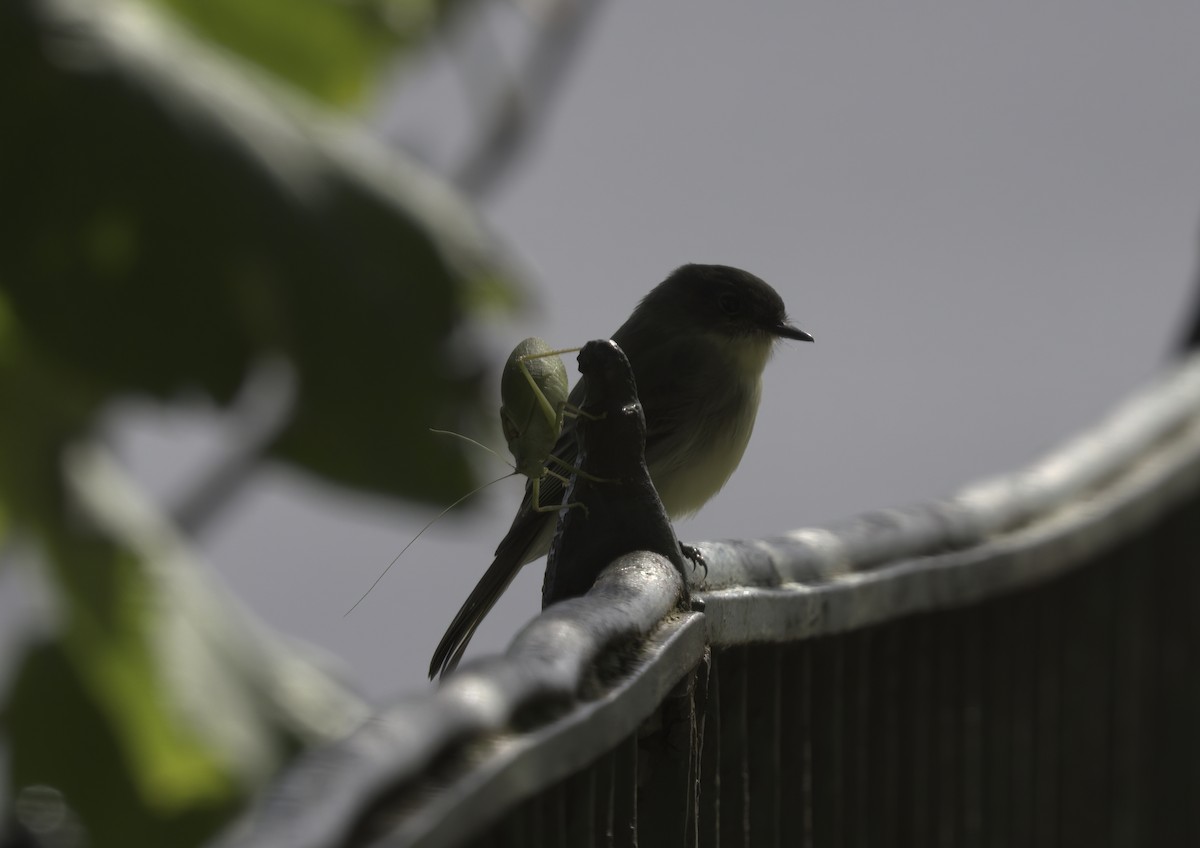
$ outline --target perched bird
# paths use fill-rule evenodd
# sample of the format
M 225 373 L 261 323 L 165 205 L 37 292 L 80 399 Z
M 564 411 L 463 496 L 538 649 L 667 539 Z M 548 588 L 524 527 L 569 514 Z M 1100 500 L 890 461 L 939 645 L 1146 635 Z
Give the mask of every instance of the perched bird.
M 753 428 L 761 394 L 761 375 L 778 339 L 812 341 L 812 336 L 789 323 L 781 296 L 761 278 L 729 266 L 688 264 L 677 269 L 640 302 L 630 317 L 612 336 L 630 361 L 646 420 L 645 457 L 653 483 L 669 515 L 674 519 L 694 513 L 723 487 L 741 460 Z M 495 552 L 495 559 L 453 619 L 433 655 L 428 675 L 432 678 L 457 666 L 474 632 L 522 566 L 546 554 L 556 526 L 555 514 L 533 510 L 531 483 L 512 525 Z M 574 419 L 567 418 L 553 454 L 573 466 L 577 456 Z M 563 486 L 550 476 L 541 480 L 541 504 L 561 503 Z M 569 403 L 580 406 L 586 394 L 587 378 L 581 378 L 570 394 Z

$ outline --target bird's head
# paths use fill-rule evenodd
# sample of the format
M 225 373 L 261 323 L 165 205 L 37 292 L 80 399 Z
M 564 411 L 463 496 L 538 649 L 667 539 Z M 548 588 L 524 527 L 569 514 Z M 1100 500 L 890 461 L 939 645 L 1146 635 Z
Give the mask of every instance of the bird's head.
M 771 286 L 757 276 L 737 268 L 721 265 L 686 264 L 677 269 L 642 301 L 638 310 L 648 310 L 675 326 L 697 329 L 730 341 L 755 339 L 764 343 L 784 338 L 812 342 L 812 336 L 790 323 L 781 297 Z

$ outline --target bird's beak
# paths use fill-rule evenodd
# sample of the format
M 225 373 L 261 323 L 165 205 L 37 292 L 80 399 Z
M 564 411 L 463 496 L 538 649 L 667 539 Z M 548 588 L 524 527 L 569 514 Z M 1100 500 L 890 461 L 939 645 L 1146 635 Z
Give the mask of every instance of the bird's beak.
M 790 324 L 781 324 L 773 329 L 773 333 L 777 336 L 801 341 L 814 342 L 814 338 L 808 333 Z

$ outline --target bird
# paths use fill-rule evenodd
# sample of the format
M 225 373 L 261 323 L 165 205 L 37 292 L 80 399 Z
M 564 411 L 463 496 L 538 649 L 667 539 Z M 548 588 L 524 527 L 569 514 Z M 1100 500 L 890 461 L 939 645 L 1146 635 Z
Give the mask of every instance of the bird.
M 785 339 L 812 342 L 814 337 L 789 322 L 783 299 L 768 283 L 747 271 L 727 265 L 686 264 L 676 269 L 640 301 L 630 316 L 611 336 L 629 359 L 646 420 L 645 456 L 651 479 L 668 514 L 674 520 L 694 514 L 724 486 L 742 459 L 754 426 L 762 390 L 762 374 L 778 341 Z M 456 668 L 476 629 L 523 566 L 546 554 L 555 531 L 555 513 L 534 510 L 531 481 L 513 522 L 498 546 L 493 561 L 452 620 L 431 658 L 430 680 Z M 562 465 L 574 466 L 578 451 L 574 419 L 567 418 L 552 453 Z M 540 503 L 561 503 L 563 484 L 550 476 L 542 480 Z M 582 406 L 588 381 L 583 376 L 572 389 L 568 401 L 574 407 Z

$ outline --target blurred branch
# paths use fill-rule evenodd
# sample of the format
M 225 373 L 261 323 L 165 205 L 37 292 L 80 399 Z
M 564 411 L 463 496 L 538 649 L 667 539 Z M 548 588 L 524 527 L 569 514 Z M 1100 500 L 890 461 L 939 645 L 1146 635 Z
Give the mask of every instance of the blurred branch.
M 157 649 L 173 673 L 171 677 L 185 714 L 208 729 L 210 737 L 220 740 L 218 748 L 234 758 L 247 758 L 246 744 L 264 744 L 273 734 L 253 729 L 276 723 L 307 743 L 340 738 L 367 715 L 364 701 L 295 648 L 282 642 L 201 567 L 184 539 L 138 490 L 108 451 L 94 443 L 82 443 L 69 450 L 64 460 L 65 479 L 77 507 L 89 523 L 136 554 L 152 588 L 152 605 L 159 623 Z
M 260 459 L 267 454 L 270 446 L 286 426 L 294 409 L 296 397 L 295 373 L 282 361 L 274 360 L 262 364 L 251 373 L 234 404 L 239 421 L 238 432 L 226 454 L 199 475 L 169 511 L 175 525 L 185 535 L 194 537 L 233 500 L 236 494 L 258 470 Z
M 55 509 L 22 504 L 33 555 L 54 602 L 54 629 L 23 649 L 2 704 L 5 756 L 3 782 L 13 790 L 36 785 L 53 786 L 78 811 L 92 845 L 197 845 L 301 747 L 342 737 L 366 716 L 366 704 L 336 677 L 318 652 L 287 642 L 259 622 L 217 580 L 161 512 L 141 494 L 105 449 L 85 438 L 54 454 L 35 443 L 29 449 L 59 498 Z
M 1182 335 L 1173 346 L 1175 350 L 1173 352 L 1176 358 L 1182 358 L 1196 351 L 1200 346 L 1200 239 L 1197 240 L 1196 266 L 1193 272 L 1193 280 L 1190 309 Z
M 508 74 L 498 67 L 491 67 L 487 73 L 473 75 L 468 85 L 492 88 L 489 96 L 473 98 L 480 110 L 491 107 L 491 113 L 479 115 L 480 135 L 450 179 L 463 191 L 474 198 L 485 195 L 510 171 L 542 125 L 575 59 L 588 28 L 603 4 L 600 0 L 552 0 L 529 13 L 537 19 L 537 31 L 518 68 Z M 489 51 L 495 66 L 500 64 L 499 51 Z M 483 37 L 487 37 L 486 22 L 482 22 Z M 501 80 L 498 91 L 494 88 L 497 77 Z

